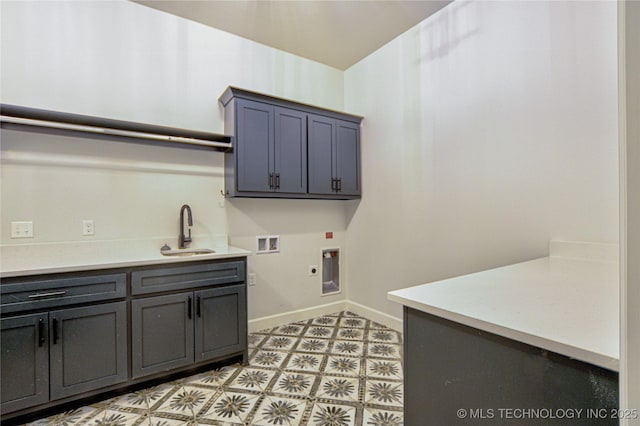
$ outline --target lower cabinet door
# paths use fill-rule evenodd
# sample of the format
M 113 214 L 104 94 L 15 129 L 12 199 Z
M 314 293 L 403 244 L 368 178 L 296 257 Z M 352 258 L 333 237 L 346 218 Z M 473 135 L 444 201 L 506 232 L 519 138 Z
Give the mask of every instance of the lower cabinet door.
M 49 330 L 50 354 L 50 393 L 53 400 L 123 382 L 127 380 L 127 352 L 126 301 L 49 312 L 50 325 Z
M 244 284 L 234 286 L 199 291 L 195 292 L 196 302 L 195 343 L 195 361 L 202 361 L 244 350 L 246 346 L 247 332 L 246 323 L 246 292 Z
M 0 321 L 1 325 L 0 360 L 1 383 L 2 389 L 0 411 L 6 413 L 15 411 L 49 401 L 49 358 L 47 330 L 48 326 L 48 313 L 43 313 L 3 319 Z
M 132 374 L 134 378 L 165 371 L 191 364 L 194 360 L 192 292 L 144 298 L 132 300 Z

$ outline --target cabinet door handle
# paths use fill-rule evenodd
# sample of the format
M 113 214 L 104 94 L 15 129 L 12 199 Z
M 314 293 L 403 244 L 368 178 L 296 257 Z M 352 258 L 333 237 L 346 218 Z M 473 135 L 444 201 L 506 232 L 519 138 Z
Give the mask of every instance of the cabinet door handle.
M 57 344 L 58 338 L 59 338 L 58 333 L 58 319 L 54 317 L 53 316 L 52 323 L 53 343 L 54 345 Z
M 280 187 L 280 173 L 276 173 L 275 176 L 275 185 L 276 189 L 279 189 Z
M 336 191 L 336 180 L 337 179 L 333 178 L 331 180 L 331 187 L 332 191 Z
M 191 319 L 192 319 L 192 299 L 189 295 L 188 300 L 188 318 Z
M 202 297 L 198 296 L 196 298 L 196 315 L 199 317 L 201 317 L 201 298 Z
M 273 173 L 269 173 L 269 188 L 273 188 L 274 187 L 273 178 L 274 178 Z
M 337 190 L 338 192 L 342 190 L 341 178 L 338 178 L 337 181 Z
M 44 333 L 45 332 L 44 327 L 44 319 L 40 318 L 39 320 L 38 327 L 38 346 L 41 347 L 43 346 L 45 342 L 45 338 Z
M 67 291 L 54 291 L 56 292 L 42 293 L 32 294 L 27 297 L 29 298 L 36 299 L 41 298 L 57 296 L 61 296 L 67 293 L 65 292 Z

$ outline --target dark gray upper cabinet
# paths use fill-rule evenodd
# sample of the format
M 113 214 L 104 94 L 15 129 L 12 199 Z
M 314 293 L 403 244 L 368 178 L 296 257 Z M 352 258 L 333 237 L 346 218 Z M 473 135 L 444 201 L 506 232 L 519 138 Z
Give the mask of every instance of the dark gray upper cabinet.
M 49 352 L 49 345 L 47 333 L 48 327 L 48 313 L 39 313 L 30 315 L 1 319 L 0 368 L 2 388 L 1 397 L 1 411 L 6 413 L 47 402 L 49 398 L 49 368 L 48 364 Z
M 309 157 L 309 194 L 332 195 L 360 196 L 360 179 L 359 124 L 315 115 L 309 115 L 309 134 L 308 141 Z
M 337 199 L 360 198 L 360 125 L 362 117 L 316 107 L 241 89 L 230 87 L 218 99 L 225 106 L 225 133 L 234 136 L 234 150 L 225 154 L 225 188 L 227 196 L 239 197 L 314 198 Z
M 354 123 L 336 120 L 336 126 L 337 132 L 334 165 L 337 193 L 345 195 L 360 195 L 361 191 L 360 176 L 360 127 Z
M 274 124 L 274 107 L 264 104 L 241 99 L 237 106 L 238 121 L 236 130 L 237 139 L 243 142 L 236 145 L 237 179 L 237 191 L 254 192 L 269 192 L 273 190 Z
M 309 115 L 309 132 L 308 136 L 309 144 L 309 192 L 313 194 L 330 194 L 334 193 L 335 184 L 334 161 L 335 156 L 336 120 L 321 116 Z
M 241 142 L 236 144 L 235 166 L 238 192 L 261 192 L 306 193 L 306 115 L 298 111 L 276 107 L 261 102 L 239 99 L 237 105 L 236 139 Z
M 307 118 L 305 113 L 295 110 L 275 107 L 274 148 L 274 169 L 273 184 L 277 192 L 304 194 L 307 190 Z

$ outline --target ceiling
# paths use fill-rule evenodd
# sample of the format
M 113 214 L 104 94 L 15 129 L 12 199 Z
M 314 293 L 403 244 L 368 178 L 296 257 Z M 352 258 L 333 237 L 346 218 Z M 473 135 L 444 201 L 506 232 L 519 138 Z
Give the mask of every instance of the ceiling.
M 450 0 L 290 0 L 131 0 L 138 3 L 185 18 L 279 49 L 343 70 L 349 67 L 448 4 Z

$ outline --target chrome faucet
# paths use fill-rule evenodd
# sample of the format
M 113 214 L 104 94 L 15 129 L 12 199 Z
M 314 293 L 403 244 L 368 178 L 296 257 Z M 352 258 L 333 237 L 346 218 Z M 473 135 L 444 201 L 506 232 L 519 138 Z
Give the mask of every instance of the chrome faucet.
M 183 249 L 192 242 L 191 233 L 191 228 L 193 225 L 192 214 L 190 206 L 185 204 L 181 207 L 180 214 L 180 226 L 179 241 L 178 248 Z M 185 236 L 184 229 L 184 213 L 185 209 L 187 211 L 188 229 L 188 236 Z

